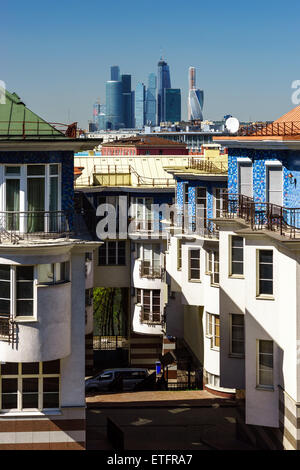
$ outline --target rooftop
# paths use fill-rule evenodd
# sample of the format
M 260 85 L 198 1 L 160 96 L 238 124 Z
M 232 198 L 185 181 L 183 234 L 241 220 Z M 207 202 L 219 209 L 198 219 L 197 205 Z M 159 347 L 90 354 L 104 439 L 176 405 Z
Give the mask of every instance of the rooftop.
M 169 140 L 161 137 L 146 135 L 141 136 L 135 136 L 124 138 L 119 139 L 112 142 L 107 142 L 102 144 L 102 147 L 122 147 L 126 146 L 143 147 L 147 146 L 148 147 L 171 147 L 182 148 L 186 149 L 186 144 Z

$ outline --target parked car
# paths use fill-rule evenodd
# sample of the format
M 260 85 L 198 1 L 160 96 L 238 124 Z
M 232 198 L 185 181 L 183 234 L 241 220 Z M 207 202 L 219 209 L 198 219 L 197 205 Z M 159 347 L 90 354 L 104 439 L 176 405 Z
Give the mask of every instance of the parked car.
M 134 389 L 135 385 L 141 382 L 150 375 L 147 369 L 133 368 L 116 368 L 114 369 L 110 369 L 104 370 L 100 373 L 90 378 L 86 379 L 85 384 L 85 389 L 86 393 L 99 392 L 113 391 L 115 390 L 130 391 Z

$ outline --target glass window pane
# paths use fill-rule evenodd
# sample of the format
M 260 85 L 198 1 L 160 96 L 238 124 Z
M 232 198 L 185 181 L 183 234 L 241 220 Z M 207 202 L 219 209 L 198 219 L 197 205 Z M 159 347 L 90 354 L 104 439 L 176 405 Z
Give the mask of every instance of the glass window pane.
M 58 164 L 51 164 L 50 167 L 50 175 L 58 175 Z
M 259 285 L 259 293 L 262 294 L 272 295 L 273 293 L 273 282 L 271 281 L 264 280 L 260 280 Z
M 20 166 L 6 166 L 5 169 L 5 174 L 8 175 L 20 175 Z
M 39 363 L 37 362 L 33 363 L 22 363 L 22 374 L 24 375 L 28 375 L 39 374 Z
M 45 165 L 28 165 L 27 168 L 27 175 L 29 176 L 44 175 L 45 173 Z
M 34 408 L 34 409 L 38 408 L 38 393 L 24 393 L 23 391 L 22 398 L 22 409 L 30 409 Z
M 233 236 L 232 239 L 232 248 L 243 248 L 243 237 L 241 237 Z
M 19 316 L 32 316 L 33 314 L 33 300 L 17 300 L 17 310 L 16 315 Z
M 18 363 L 4 363 L 6 364 L 1 364 L 1 375 L 17 375 L 18 373 Z
M 17 298 L 20 299 L 32 299 L 33 297 L 33 282 L 31 281 L 24 281 L 22 282 L 18 282 L 17 285 Z
M 38 378 L 27 378 L 22 380 L 22 393 L 31 392 L 38 392 Z
M 0 281 L 0 298 L 3 299 L 10 299 L 10 282 L 8 281 Z
M 3 280 L 10 280 L 10 265 L 5 265 L 1 264 L 0 267 L 0 279 Z
M 43 374 L 59 374 L 60 372 L 60 360 L 55 360 L 53 361 L 47 361 L 42 363 Z
M 239 262 L 232 262 L 232 274 L 236 274 L 241 275 L 243 274 L 243 263 Z
M 11 378 L 3 379 L 2 380 L 2 393 L 16 393 L 18 384 L 17 386 L 18 381 L 17 378 L 9 379 Z
M 16 269 L 17 277 L 17 281 L 20 280 L 33 280 L 34 276 L 34 271 L 33 266 L 17 266 Z
M 41 283 L 50 283 L 54 282 L 54 275 L 53 271 L 54 269 L 53 264 L 42 264 L 38 265 L 38 282 Z
M 260 250 L 259 253 L 259 262 L 262 263 L 272 263 L 273 261 L 273 252 L 270 250 Z
M 43 396 L 43 408 L 59 408 L 59 393 L 44 393 Z
M 10 313 L 10 300 L 6 300 L 0 299 L 0 314 L 9 315 Z
M 59 392 L 59 378 L 57 377 L 46 377 L 48 378 L 43 378 L 43 391 L 46 392 Z

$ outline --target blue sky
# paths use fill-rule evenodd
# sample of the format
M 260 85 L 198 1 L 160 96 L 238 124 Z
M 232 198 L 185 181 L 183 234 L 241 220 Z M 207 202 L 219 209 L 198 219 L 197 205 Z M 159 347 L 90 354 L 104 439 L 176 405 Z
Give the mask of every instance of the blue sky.
M 225 1 L 139 0 L 92 0 L 88 2 L 63 0 L 57 1 L 15 0 L 1 5 L 1 67 L 0 80 L 4 80 L 8 90 L 17 92 L 31 109 L 50 121 L 61 122 L 78 121 L 83 128 L 92 116 L 92 103 L 99 97 L 101 102 L 105 103 L 105 81 L 109 79 L 109 66 L 119 64 L 122 73 L 132 73 L 133 86 L 139 81 L 146 83 L 149 72 L 156 72 L 158 59 L 162 53 L 170 66 L 172 87 L 182 89 L 182 117 L 186 118 L 186 105 L 188 82 L 188 66 L 195 66 L 197 70 L 197 85 L 205 91 L 204 118 L 220 119 L 226 114 L 232 114 L 241 120 L 256 119 L 275 119 L 295 106 L 291 100 L 292 91 L 291 84 L 294 80 L 300 80 L 300 46 L 299 23 L 300 1 Z

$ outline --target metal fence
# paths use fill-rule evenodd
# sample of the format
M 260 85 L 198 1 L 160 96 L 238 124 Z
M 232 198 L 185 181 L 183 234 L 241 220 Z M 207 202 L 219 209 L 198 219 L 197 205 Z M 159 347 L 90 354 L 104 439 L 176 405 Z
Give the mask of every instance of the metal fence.
M 127 337 L 115 335 L 109 336 L 104 336 L 100 335 L 102 336 L 94 336 L 93 341 L 93 349 L 96 350 L 115 350 L 119 348 L 128 348 L 129 346 Z

